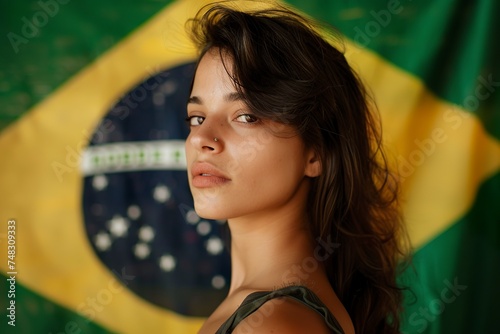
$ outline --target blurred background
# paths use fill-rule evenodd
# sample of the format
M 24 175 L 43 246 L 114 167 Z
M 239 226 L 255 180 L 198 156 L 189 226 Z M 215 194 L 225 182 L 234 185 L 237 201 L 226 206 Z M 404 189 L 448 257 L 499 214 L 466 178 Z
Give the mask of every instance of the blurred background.
M 185 174 L 184 141 L 188 130 L 185 124 L 185 107 L 196 54 L 186 35 L 184 24 L 206 1 L 116 1 L 24 0 L 0 3 L 0 150 L 3 160 L 0 165 L 0 333 L 195 333 L 205 318 L 224 297 L 229 283 L 228 234 L 224 222 L 201 219 L 194 212 Z M 389 160 L 402 179 L 402 207 L 415 252 L 412 267 L 399 278 L 408 287 L 402 331 L 406 333 L 498 333 L 498 303 L 500 299 L 500 62 L 500 2 L 492 0 L 349 1 L 291 0 L 286 3 L 339 30 L 344 37 L 347 58 L 371 90 L 380 110 Z M 242 7 L 255 6 L 254 1 L 240 1 Z

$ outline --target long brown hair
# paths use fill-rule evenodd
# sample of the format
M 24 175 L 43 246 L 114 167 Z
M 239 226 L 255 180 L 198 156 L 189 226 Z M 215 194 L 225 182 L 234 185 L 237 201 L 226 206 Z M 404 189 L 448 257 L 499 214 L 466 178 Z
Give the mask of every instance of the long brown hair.
M 241 11 L 217 4 L 203 9 L 191 23 L 192 35 L 201 52 L 200 59 L 212 47 L 231 57 L 233 64 L 231 71 L 235 86 L 252 112 L 258 117 L 291 125 L 298 131 L 307 146 L 315 149 L 321 161 L 322 171 L 320 176 L 311 180 L 308 209 L 311 230 L 315 238 L 330 239 L 341 245 L 324 263 L 330 283 L 352 318 L 357 333 L 399 333 L 402 292 L 396 281 L 400 264 L 406 253 L 403 241 L 405 237 L 402 220 L 396 205 L 397 184 L 389 172 L 382 149 L 379 121 L 363 85 L 346 60 L 343 53 L 322 37 L 312 21 L 282 6 L 252 11 Z

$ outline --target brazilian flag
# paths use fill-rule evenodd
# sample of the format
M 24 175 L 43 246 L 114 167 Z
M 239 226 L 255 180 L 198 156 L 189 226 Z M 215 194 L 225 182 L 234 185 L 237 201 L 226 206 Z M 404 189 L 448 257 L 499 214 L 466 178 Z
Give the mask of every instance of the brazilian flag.
M 187 185 L 183 144 L 188 131 L 182 120 L 196 53 L 186 34 L 184 23 L 209 1 L 117 1 L 24 0 L 2 3 L 0 9 L 0 151 L 4 159 L 0 166 L 0 333 L 195 333 L 211 310 L 224 298 L 229 282 L 228 234 L 224 222 L 201 219 L 195 214 Z M 496 333 L 500 290 L 500 76 L 498 34 L 500 30 L 500 3 L 492 0 L 465 1 L 453 0 L 366 0 L 348 1 L 289 0 L 285 3 L 339 30 L 345 37 L 346 57 L 373 93 L 382 117 L 384 139 L 392 166 L 401 175 L 404 216 L 415 252 L 412 265 L 399 279 L 408 288 L 401 331 L 405 333 Z M 242 8 L 260 6 L 259 1 L 237 1 Z

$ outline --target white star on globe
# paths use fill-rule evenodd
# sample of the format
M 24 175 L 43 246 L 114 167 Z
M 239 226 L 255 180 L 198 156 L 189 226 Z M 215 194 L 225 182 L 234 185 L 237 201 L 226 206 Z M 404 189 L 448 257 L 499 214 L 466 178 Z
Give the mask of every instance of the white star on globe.
M 213 277 L 211 282 L 213 287 L 217 289 L 221 289 L 225 286 L 226 282 L 225 278 L 224 277 L 220 275 L 217 275 Z
M 100 191 L 106 188 L 108 184 L 108 181 L 105 175 L 95 175 L 92 180 L 92 184 L 93 188 L 99 191 Z
M 141 215 L 141 211 L 138 205 L 132 205 L 128 207 L 127 212 L 128 215 L 130 219 L 135 220 L 137 220 Z
M 177 85 L 175 81 L 171 80 L 169 80 L 163 84 L 161 88 L 164 94 L 165 93 L 166 95 L 170 95 L 174 93 L 177 89 Z
M 154 190 L 153 196 L 156 201 L 161 203 L 165 203 L 166 202 L 170 199 L 171 195 L 170 189 L 164 185 L 157 185 Z
M 129 223 L 127 219 L 120 216 L 120 215 L 116 215 L 109 221 L 108 222 L 108 228 L 111 234 L 115 237 L 122 237 L 126 235 L 129 227 Z
M 112 243 L 112 241 L 108 233 L 104 232 L 99 232 L 94 238 L 94 243 L 96 247 L 99 251 L 105 251 L 109 249 Z
M 146 258 L 150 253 L 150 248 L 147 244 L 143 243 L 139 243 L 135 245 L 134 249 L 134 253 L 137 258 L 142 259 Z
M 220 238 L 216 237 L 212 237 L 208 239 L 206 244 L 206 248 L 209 253 L 213 255 L 216 255 L 221 253 L 224 247 L 222 242 Z
M 201 221 L 197 226 L 197 231 L 200 235 L 204 236 L 209 234 L 210 233 L 212 228 L 209 222 L 205 221 Z
M 139 239 L 145 242 L 149 242 L 154 239 L 155 234 L 154 229 L 150 226 L 142 226 L 139 230 Z
M 195 224 L 199 222 L 200 220 L 200 218 L 193 209 L 192 209 L 188 211 L 185 216 L 186 221 L 191 224 Z
M 175 259 L 172 255 L 168 254 L 167 254 L 160 257 L 159 264 L 160 268 L 164 271 L 170 272 L 171 271 L 175 268 L 176 264 L 176 260 Z

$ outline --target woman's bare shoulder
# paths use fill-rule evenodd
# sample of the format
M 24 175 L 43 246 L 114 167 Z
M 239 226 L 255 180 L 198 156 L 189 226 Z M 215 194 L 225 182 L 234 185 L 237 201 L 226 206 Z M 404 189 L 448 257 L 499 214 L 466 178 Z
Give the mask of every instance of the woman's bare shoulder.
M 290 298 L 283 297 L 271 300 L 267 302 L 256 311 L 240 322 L 233 332 L 234 334 L 263 333 L 272 333 L 277 334 L 281 333 L 292 334 L 309 334 L 307 333 L 327 334 L 331 333 L 323 318 L 317 312 L 301 303 Z

